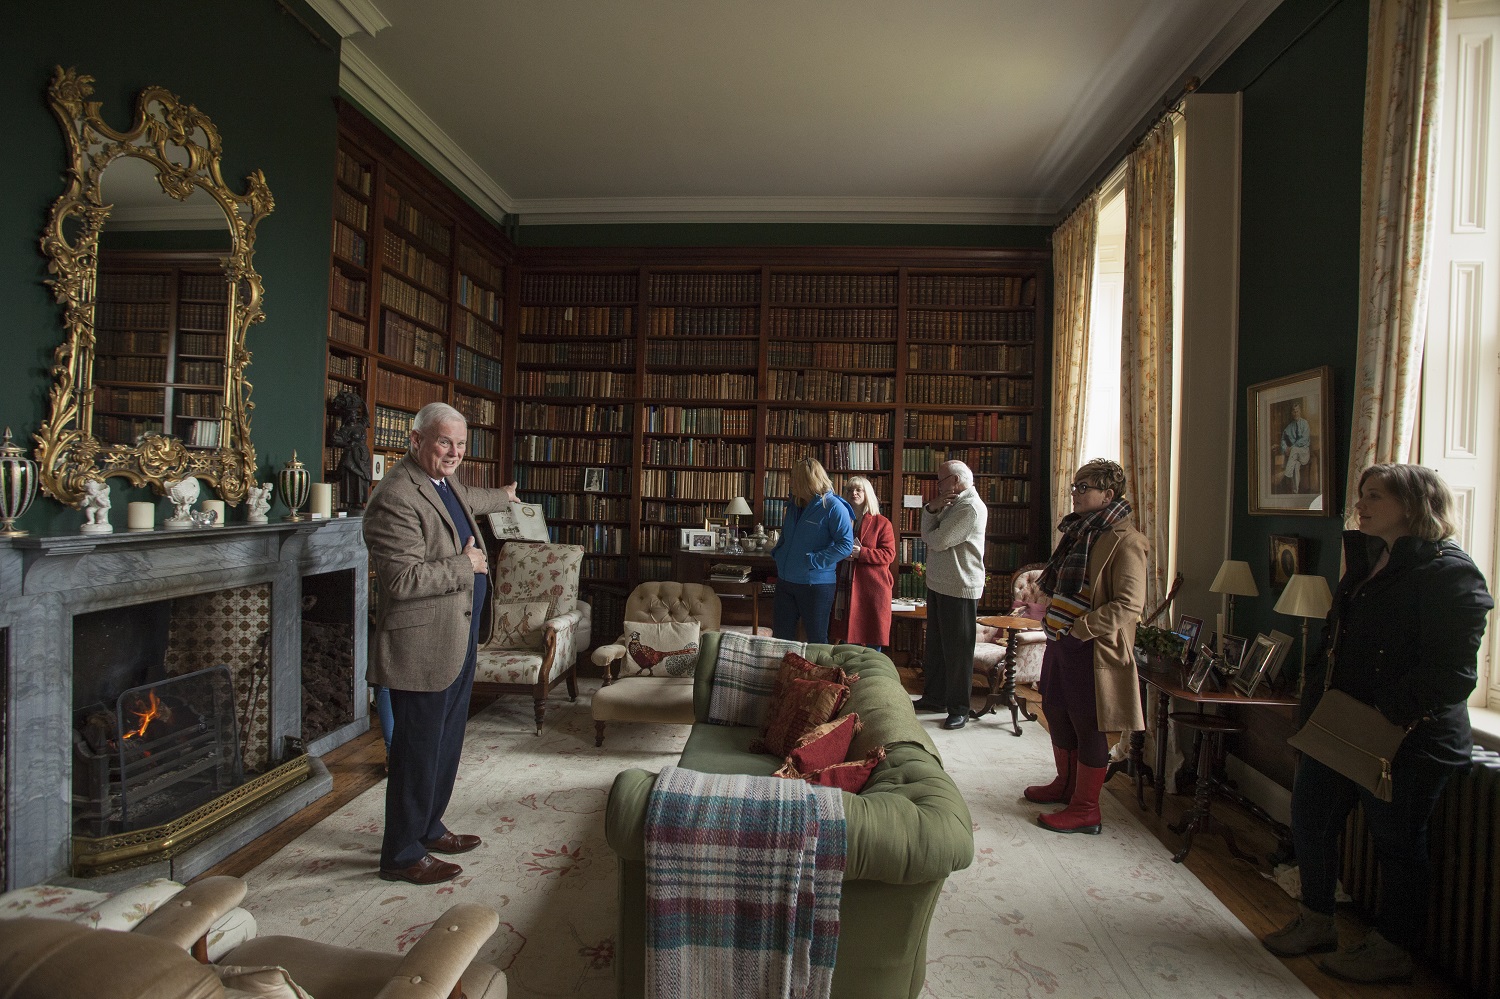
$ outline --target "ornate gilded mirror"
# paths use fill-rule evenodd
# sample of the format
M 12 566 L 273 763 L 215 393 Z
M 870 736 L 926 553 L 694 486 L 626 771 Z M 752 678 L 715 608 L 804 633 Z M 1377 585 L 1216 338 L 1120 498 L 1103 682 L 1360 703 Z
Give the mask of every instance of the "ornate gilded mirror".
M 247 329 L 261 319 L 262 282 L 252 265 L 256 226 L 275 206 L 260 170 L 247 176 L 245 194 L 231 192 L 220 174 L 221 138 L 211 119 L 159 86 L 138 95 L 132 127 L 119 133 L 102 121 L 91 77 L 57 67 L 47 95 L 67 141 L 66 189 L 54 204 L 40 244 L 53 277 L 48 282 L 64 311 L 64 340 L 54 353 L 48 417 L 35 437 L 42 490 L 62 503 L 74 504 L 87 481 L 120 476 L 164 494 L 166 482 L 191 475 L 212 484 L 221 498 L 237 504 L 255 478 L 256 457 L 250 434 Z

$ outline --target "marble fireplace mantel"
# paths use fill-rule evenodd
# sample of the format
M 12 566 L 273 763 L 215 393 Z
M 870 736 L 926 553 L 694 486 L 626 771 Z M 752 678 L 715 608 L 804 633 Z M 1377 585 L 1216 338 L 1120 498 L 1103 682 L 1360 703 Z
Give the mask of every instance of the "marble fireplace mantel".
M 354 691 L 364 691 L 367 635 L 367 561 L 358 518 L 169 531 L 0 539 L 0 627 L 5 634 L 4 819 L 4 889 L 67 878 L 72 840 L 73 616 L 251 585 L 270 585 L 270 732 L 275 764 L 286 760 L 301 737 L 302 582 L 305 577 L 350 570 L 352 575 Z M 184 881 L 235 849 L 279 817 L 262 816 L 235 835 L 197 853 L 190 870 L 174 864 L 169 876 Z M 352 738 L 369 726 L 365 698 L 355 697 L 355 719 L 304 748 L 314 757 Z M 281 810 L 294 809 L 328 790 L 327 771 L 318 765 L 319 779 L 282 795 Z M 168 872 L 144 869 L 130 883 Z

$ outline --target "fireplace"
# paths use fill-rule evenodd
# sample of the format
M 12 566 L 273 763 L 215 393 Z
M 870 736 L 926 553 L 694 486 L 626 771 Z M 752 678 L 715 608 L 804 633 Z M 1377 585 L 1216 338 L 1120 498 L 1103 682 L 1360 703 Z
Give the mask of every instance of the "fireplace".
M 332 787 L 317 757 L 369 727 L 363 693 L 367 630 L 366 559 L 357 518 L 174 532 L 0 539 L 0 644 L 4 706 L 0 727 L 4 813 L 0 820 L 0 863 L 4 889 L 89 875 L 102 891 L 161 876 L 189 880 Z M 139 709 L 149 712 L 152 692 L 158 701 L 192 720 L 186 731 L 166 734 L 147 760 L 166 752 L 160 769 L 121 752 L 121 740 Z M 319 668 L 304 670 L 304 657 L 316 652 Z M 144 696 L 143 710 L 121 702 Z

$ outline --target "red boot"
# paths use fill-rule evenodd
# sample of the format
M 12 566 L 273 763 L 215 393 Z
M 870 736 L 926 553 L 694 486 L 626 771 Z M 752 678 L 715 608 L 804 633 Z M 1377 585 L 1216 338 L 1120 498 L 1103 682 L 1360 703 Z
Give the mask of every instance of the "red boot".
M 1023 792 L 1025 799 L 1037 803 L 1063 803 L 1070 800 L 1074 787 L 1076 771 L 1076 750 L 1064 750 L 1055 744 L 1052 746 L 1057 770 L 1057 778 L 1049 784 L 1026 787 Z
M 1101 816 L 1098 801 L 1108 768 L 1092 767 L 1079 763 L 1076 768 L 1076 784 L 1068 806 L 1057 812 L 1038 816 L 1038 823 L 1054 832 L 1099 834 L 1101 830 Z

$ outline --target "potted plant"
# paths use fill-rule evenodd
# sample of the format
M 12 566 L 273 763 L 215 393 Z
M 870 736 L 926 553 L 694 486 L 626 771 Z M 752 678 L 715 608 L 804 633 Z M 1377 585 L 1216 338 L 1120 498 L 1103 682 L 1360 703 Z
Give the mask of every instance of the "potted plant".
M 1159 671 L 1168 669 L 1180 660 L 1187 645 L 1182 637 L 1173 632 L 1163 628 L 1142 624 L 1136 628 L 1135 647 L 1144 655 L 1148 669 Z

